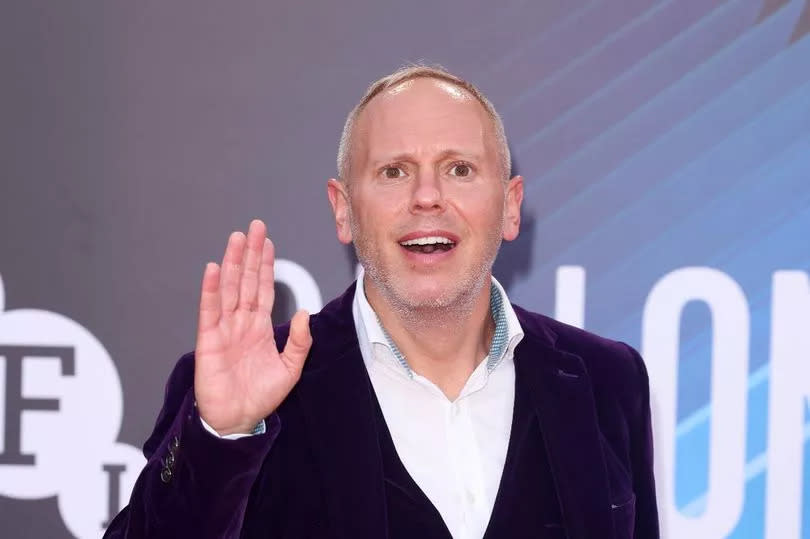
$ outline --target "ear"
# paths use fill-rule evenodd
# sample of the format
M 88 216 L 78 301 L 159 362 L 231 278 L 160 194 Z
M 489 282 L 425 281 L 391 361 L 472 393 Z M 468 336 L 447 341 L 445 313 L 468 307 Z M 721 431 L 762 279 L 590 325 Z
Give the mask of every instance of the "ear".
M 338 240 L 342 243 L 347 244 L 352 242 L 351 227 L 349 221 L 349 199 L 346 185 L 341 181 L 334 178 L 330 178 L 327 183 L 327 193 L 334 215 Z
M 521 218 L 521 207 L 523 199 L 523 180 L 522 176 L 516 175 L 508 181 L 506 189 L 503 235 L 504 240 L 511 241 L 517 238 L 519 233 Z

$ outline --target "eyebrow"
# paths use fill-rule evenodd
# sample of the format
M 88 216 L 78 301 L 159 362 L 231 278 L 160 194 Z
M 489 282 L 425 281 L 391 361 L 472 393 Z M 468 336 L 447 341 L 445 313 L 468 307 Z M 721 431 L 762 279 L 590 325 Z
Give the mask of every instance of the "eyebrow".
M 478 161 L 482 159 L 481 155 L 476 153 L 468 152 L 452 149 L 448 149 L 442 151 L 435 160 L 442 161 L 454 158 L 464 159 Z M 403 152 L 386 159 L 373 159 L 375 166 L 393 162 L 413 162 L 417 160 L 413 153 Z

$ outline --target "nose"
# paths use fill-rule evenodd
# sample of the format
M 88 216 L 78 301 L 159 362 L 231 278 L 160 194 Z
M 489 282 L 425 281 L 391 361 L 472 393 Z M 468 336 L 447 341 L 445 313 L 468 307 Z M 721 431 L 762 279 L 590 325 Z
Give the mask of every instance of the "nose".
M 413 183 L 413 188 L 411 204 L 411 213 L 439 212 L 443 211 L 445 207 L 445 202 L 443 194 L 442 187 L 439 177 L 433 170 L 427 171 L 420 171 Z

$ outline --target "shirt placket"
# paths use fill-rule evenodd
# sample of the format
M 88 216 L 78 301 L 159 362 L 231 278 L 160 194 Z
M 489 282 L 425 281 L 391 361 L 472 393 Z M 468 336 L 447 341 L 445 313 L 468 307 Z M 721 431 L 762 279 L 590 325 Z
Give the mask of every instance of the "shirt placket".
M 458 518 L 461 525 L 462 535 L 456 539 L 479 539 L 483 530 L 482 521 L 488 520 L 487 502 L 482 473 L 482 466 L 468 404 L 469 394 L 463 391 L 461 397 L 446 407 L 446 423 L 447 427 L 449 460 L 452 464 L 455 480 L 456 497 L 459 510 Z M 470 382 L 477 382 L 471 378 Z

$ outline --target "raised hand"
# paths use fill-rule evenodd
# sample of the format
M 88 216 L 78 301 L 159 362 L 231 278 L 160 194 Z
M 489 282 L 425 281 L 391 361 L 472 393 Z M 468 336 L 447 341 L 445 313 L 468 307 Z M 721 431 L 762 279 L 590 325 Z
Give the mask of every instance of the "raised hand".
M 207 264 L 203 277 L 195 355 L 195 395 L 199 412 L 204 421 L 222 435 L 251 432 L 258 423 L 277 408 L 298 381 L 312 341 L 306 311 L 298 311 L 292 319 L 289 337 L 283 351 L 279 352 L 275 343 L 271 314 L 274 298 L 274 246 L 266 236 L 265 223 L 255 219 L 250 225 L 247 237 L 241 232 L 233 232 L 228 241 L 221 267 L 214 263 Z

